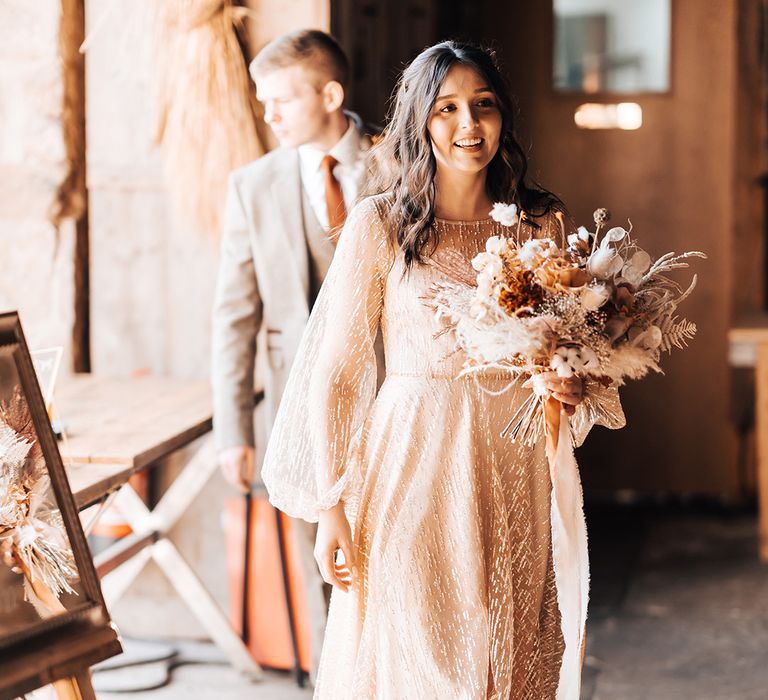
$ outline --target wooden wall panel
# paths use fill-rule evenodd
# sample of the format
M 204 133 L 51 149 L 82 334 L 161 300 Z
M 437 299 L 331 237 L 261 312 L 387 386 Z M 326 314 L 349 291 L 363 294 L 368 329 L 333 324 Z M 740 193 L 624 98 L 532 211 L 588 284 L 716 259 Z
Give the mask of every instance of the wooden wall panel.
M 644 125 L 637 131 L 589 131 L 576 128 L 572 116 L 578 104 L 592 99 L 556 94 L 550 89 L 552 20 L 550 3 L 513 2 L 500 9 L 496 25 L 505 29 L 496 35 L 520 102 L 520 130 L 531 147 L 532 172 L 563 198 L 578 221 L 588 223 L 597 205 L 612 209 L 616 224 L 631 218 L 638 238 L 652 253 L 660 254 L 668 250 L 703 249 L 711 257 L 697 266 L 701 285 L 681 311 L 701 327 L 689 350 L 664 359 L 666 377 L 655 376 L 622 390 L 629 426 L 620 432 L 595 430 L 581 454 L 585 484 L 594 489 L 628 488 L 643 491 L 708 492 L 734 493 L 737 489 L 735 432 L 729 420 L 730 385 L 726 333 L 731 320 L 734 292 L 734 232 L 736 209 L 732 188 L 736 162 L 737 32 L 737 0 L 716 3 L 676 0 L 673 5 L 672 89 L 669 94 L 636 97 L 643 110 Z
M 519 137 L 530 154 L 532 175 L 562 196 L 578 221 L 589 223 L 594 207 L 608 206 L 618 223 L 630 217 L 641 242 L 653 253 L 702 247 L 711 257 L 698 265 L 701 286 L 682 311 L 701 327 L 689 350 L 665 359 L 666 377 L 655 376 L 622 390 L 630 426 L 619 433 L 596 429 L 582 453 L 586 485 L 593 489 L 737 494 L 739 486 L 735 416 L 745 415 L 743 392 L 735 391 L 727 356 L 726 331 L 736 314 L 762 305 L 764 283 L 763 209 L 757 177 L 763 173 L 764 91 L 760 49 L 760 3 L 744 0 L 704 3 L 693 0 L 673 0 L 671 90 L 668 94 L 636 96 L 644 112 L 644 127 L 633 132 L 577 130 L 573 120 L 574 109 L 587 98 L 557 94 L 551 89 L 552 3 L 515 0 L 503 4 L 449 0 L 433 5 L 426 2 L 386 3 L 374 0 L 357 3 L 340 0 L 331 3 L 332 29 L 349 52 L 355 69 L 349 102 L 369 121 L 380 121 L 399 68 L 422 47 L 446 37 L 469 38 L 497 49 L 519 100 Z

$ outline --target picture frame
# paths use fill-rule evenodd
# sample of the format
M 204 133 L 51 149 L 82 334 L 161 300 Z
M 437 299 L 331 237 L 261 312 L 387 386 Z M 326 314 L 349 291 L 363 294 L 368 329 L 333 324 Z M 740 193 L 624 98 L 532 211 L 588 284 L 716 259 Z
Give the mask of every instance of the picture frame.
M 111 623 L 68 481 L 18 314 L 9 311 L 0 315 L 0 593 L 0 699 L 15 697 L 52 682 L 80 674 L 91 665 L 122 651 L 117 632 Z

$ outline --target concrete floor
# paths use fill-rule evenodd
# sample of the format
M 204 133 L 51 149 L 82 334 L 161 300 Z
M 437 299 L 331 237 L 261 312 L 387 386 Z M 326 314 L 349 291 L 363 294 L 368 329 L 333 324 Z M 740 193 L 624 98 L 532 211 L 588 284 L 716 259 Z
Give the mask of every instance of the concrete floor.
M 676 508 L 592 508 L 587 512 L 590 526 L 593 579 L 583 700 L 671 700 L 685 697 L 712 700 L 765 700 L 768 696 L 768 567 L 758 563 L 755 516 L 702 507 L 683 510 Z
M 768 696 L 768 568 L 757 563 L 754 515 L 701 507 L 620 507 L 591 504 L 588 509 L 592 571 L 592 591 L 582 700 L 676 700 L 683 697 L 701 700 L 765 700 Z M 247 698 L 251 700 L 307 700 L 312 692 L 298 689 L 287 674 L 272 672 L 261 683 L 250 683 L 222 663 L 217 651 L 204 643 L 184 643 L 180 656 L 190 661 L 171 670 L 169 684 L 155 690 L 127 694 L 98 692 L 100 700 L 210 700 Z M 133 676 L 152 671 L 136 666 L 127 672 Z

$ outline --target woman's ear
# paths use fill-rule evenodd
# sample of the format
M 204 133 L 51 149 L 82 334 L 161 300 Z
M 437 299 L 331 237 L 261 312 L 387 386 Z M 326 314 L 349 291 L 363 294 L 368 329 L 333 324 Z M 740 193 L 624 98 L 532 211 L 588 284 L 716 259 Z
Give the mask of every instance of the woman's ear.
M 324 105 L 327 112 L 330 113 L 342 108 L 344 101 L 344 87 L 337 81 L 333 80 L 326 83 L 322 90 Z

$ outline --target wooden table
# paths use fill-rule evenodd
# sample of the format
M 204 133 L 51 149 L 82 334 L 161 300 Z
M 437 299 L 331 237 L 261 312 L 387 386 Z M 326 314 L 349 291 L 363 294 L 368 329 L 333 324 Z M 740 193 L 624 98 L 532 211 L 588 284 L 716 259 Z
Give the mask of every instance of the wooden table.
M 759 556 L 762 562 L 768 562 L 768 314 L 757 314 L 740 320 L 738 324 L 729 330 L 728 337 L 730 348 L 730 365 L 740 367 L 755 367 L 756 407 L 755 427 L 757 454 L 757 484 Z
M 63 381 L 56 391 L 55 404 L 68 438 L 60 446 L 75 499 L 80 509 L 99 501 L 115 491 L 115 503 L 132 528 L 133 534 L 118 541 L 94 559 L 108 609 L 118 600 L 150 559 L 155 561 L 215 643 L 224 651 L 234 667 L 256 679 L 261 678 L 261 670 L 208 591 L 168 537 L 168 533 L 194 500 L 217 468 L 210 430 L 212 426 L 210 388 L 207 382 L 194 382 L 158 377 L 108 379 L 85 374 Z M 163 458 L 186 447 L 200 438 L 195 450 L 154 509 L 150 510 L 126 481 L 136 471 L 154 466 Z

